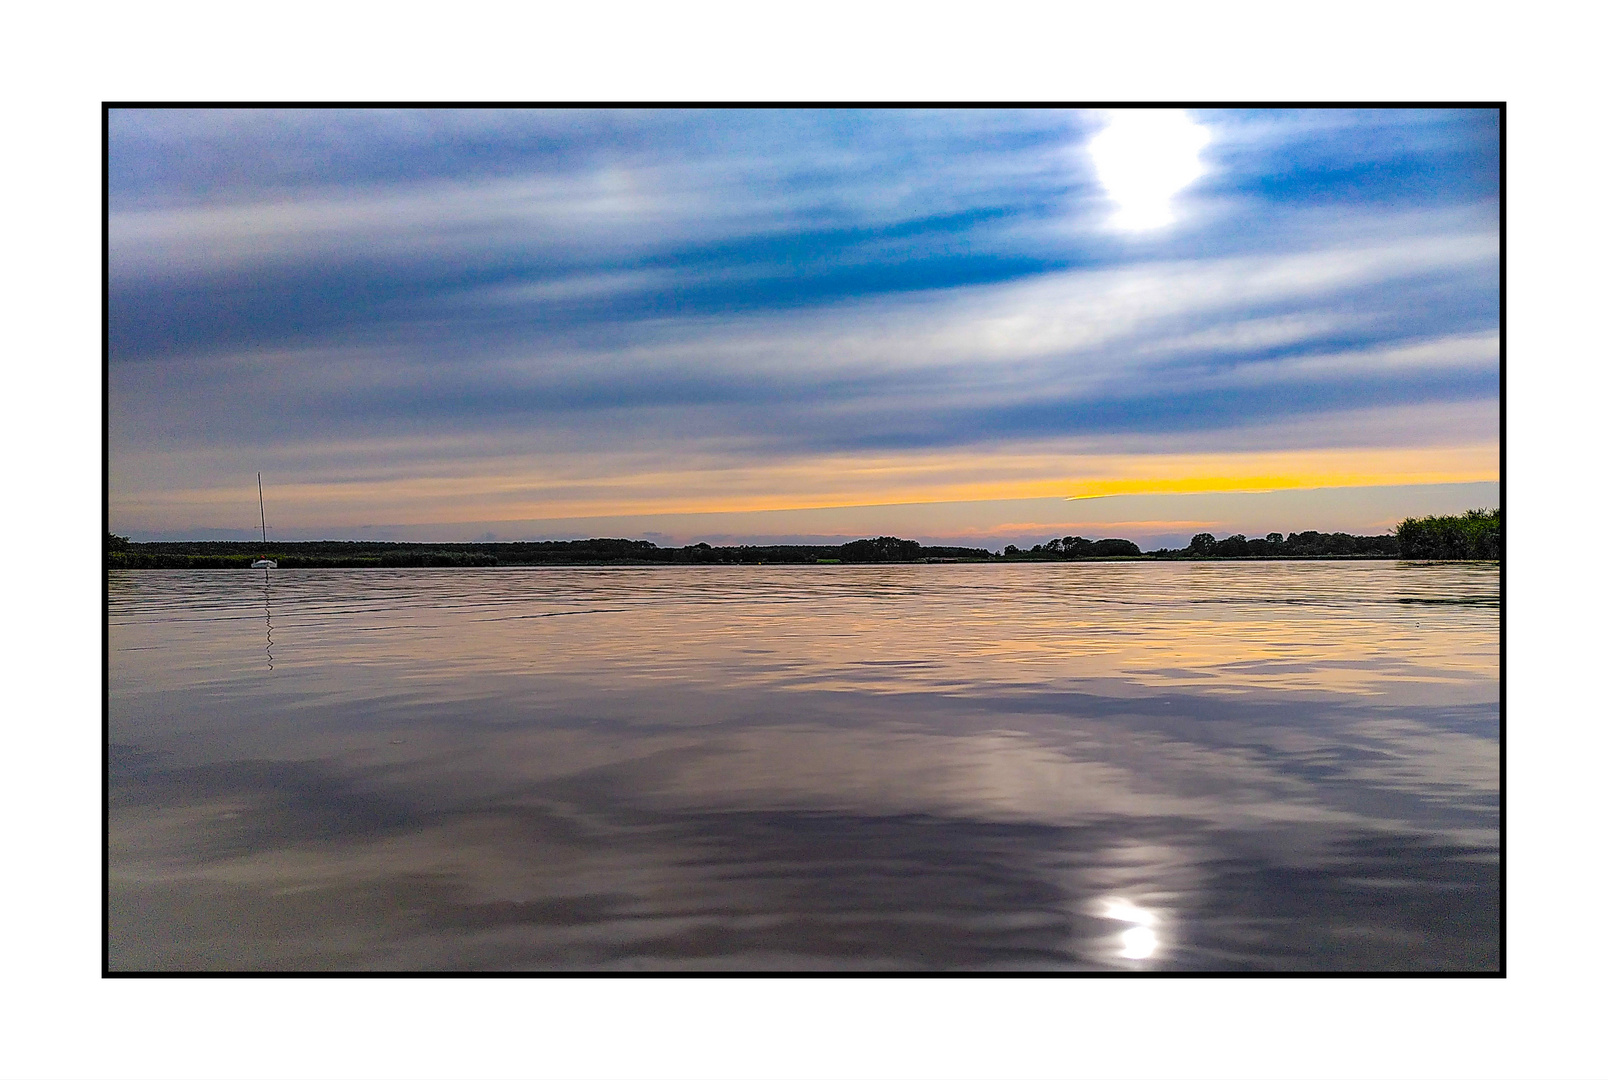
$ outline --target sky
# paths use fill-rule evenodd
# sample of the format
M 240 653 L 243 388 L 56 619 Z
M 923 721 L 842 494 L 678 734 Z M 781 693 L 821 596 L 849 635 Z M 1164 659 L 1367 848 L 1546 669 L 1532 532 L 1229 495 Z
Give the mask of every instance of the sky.
M 257 473 L 262 474 L 270 539 L 505 540 L 627 536 L 661 543 L 830 542 L 881 534 L 994 548 L 1074 534 L 1178 547 L 1196 532 L 1386 531 L 1404 516 L 1497 505 L 1499 473 L 1499 136 L 1496 110 L 112 110 L 109 146 L 109 498 L 112 530 L 138 539 L 246 539 L 258 530 Z

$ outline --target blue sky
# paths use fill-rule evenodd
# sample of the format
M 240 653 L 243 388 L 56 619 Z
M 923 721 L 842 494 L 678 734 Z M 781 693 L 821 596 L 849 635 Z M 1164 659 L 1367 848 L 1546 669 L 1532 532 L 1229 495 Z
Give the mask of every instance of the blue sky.
M 1077 530 L 1173 544 L 1195 531 L 1384 530 L 1403 513 L 1452 511 L 1496 502 L 1498 418 L 1498 130 L 1495 110 L 1322 110 L 1190 110 L 1167 121 L 1198 147 L 1159 224 L 1123 227 L 1122 196 L 1097 150 L 1108 131 L 1149 131 L 1130 114 L 1094 110 L 326 111 L 113 110 L 110 147 L 111 527 L 136 537 L 247 536 L 256 519 L 255 473 L 264 473 L 273 535 L 294 538 L 476 539 L 649 534 L 663 543 L 836 537 L 886 532 L 995 547 Z

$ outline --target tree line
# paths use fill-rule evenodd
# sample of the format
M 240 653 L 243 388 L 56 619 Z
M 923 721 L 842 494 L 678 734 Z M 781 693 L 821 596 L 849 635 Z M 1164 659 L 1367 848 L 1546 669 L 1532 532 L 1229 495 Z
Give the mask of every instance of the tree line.
M 428 543 L 365 541 L 312 541 L 275 543 L 266 548 L 259 542 L 199 541 L 135 543 L 122 536 L 107 534 L 105 565 L 112 569 L 168 569 L 241 568 L 266 555 L 282 567 L 474 567 L 508 565 L 653 565 L 964 562 L 1001 561 L 1070 561 L 1090 559 L 1374 558 L 1501 560 L 1504 552 L 1501 510 L 1479 509 L 1460 515 L 1407 518 L 1390 533 L 1372 537 L 1310 531 L 1251 538 L 1239 533 L 1220 539 L 1209 533 L 1196 534 L 1187 547 L 1144 552 L 1131 540 L 1116 538 L 1092 540 L 1079 536 L 1052 538 L 1025 551 L 1011 543 L 1000 554 L 982 548 L 933 546 L 889 536 L 862 539 L 838 545 L 760 545 L 659 547 L 651 541 L 607 538 L 567 541 Z
M 1311 530 L 1287 535 L 1273 531 L 1260 539 L 1238 534 L 1220 539 L 1209 533 L 1196 534 L 1186 548 L 1173 550 L 1161 549 L 1153 554 L 1166 558 L 1266 558 L 1361 557 L 1392 558 L 1401 554 L 1395 535 L 1359 536 L 1343 533 L 1326 533 Z
M 1500 560 L 1504 555 L 1504 540 L 1501 508 L 1469 510 L 1462 515 L 1407 518 L 1395 529 L 1402 556 L 1408 558 Z
M 1359 557 L 1458 560 L 1500 560 L 1504 555 L 1502 511 L 1498 509 L 1472 509 L 1461 515 L 1428 516 L 1403 520 L 1390 534 L 1367 536 L 1309 531 L 1286 535 L 1274 532 L 1253 540 L 1240 533 L 1219 540 L 1211 533 L 1196 534 L 1188 547 L 1174 550 L 1162 549 L 1149 553 L 1159 558 L 1268 558 Z
M 428 543 L 361 541 L 318 541 L 271 543 L 266 549 L 260 542 L 204 541 L 134 543 L 126 537 L 108 536 L 107 567 L 133 569 L 242 568 L 263 557 L 274 559 L 281 568 L 330 567 L 443 567 L 558 564 L 575 565 L 826 563 L 872 563 L 938 561 L 984 561 L 998 557 L 986 549 L 926 545 L 889 536 L 858 540 L 839 545 L 743 545 L 716 547 L 706 543 L 663 548 L 650 541 L 610 538 L 565 541 Z
M 1143 555 L 1139 546 L 1130 540 L 1113 538 L 1094 541 L 1078 536 L 1069 536 L 1061 538 L 1054 538 L 1042 544 L 1034 545 L 1028 552 L 1023 552 L 1014 545 L 1007 545 L 1004 550 L 1004 557 L 1015 556 L 1029 558 L 1070 560 L 1088 558 L 1135 557 Z

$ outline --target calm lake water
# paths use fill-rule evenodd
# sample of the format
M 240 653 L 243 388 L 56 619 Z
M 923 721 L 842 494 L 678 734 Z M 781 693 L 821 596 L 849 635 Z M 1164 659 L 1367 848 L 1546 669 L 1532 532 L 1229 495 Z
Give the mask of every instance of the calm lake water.
M 142 571 L 110 574 L 110 959 L 112 970 L 676 970 L 1495 971 L 1499 961 L 1499 577 L 1494 567 L 1370 561 L 553 569 Z

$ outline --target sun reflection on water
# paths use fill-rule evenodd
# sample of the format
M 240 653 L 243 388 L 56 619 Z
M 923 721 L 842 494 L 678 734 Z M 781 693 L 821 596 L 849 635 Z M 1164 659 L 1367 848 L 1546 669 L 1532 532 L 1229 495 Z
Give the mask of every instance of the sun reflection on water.
M 1158 943 L 1158 939 L 1154 931 L 1147 927 L 1139 926 L 1125 931 L 1121 936 L 1123 948 L 1119 955 L 1124 958 L 1137 959 L 1149 958 L 1155 953 Z
M 276 570 L 261 585 L 250 573 L 114 571 L 107 584 L 113 968 L 217 968 L 216 926 L 242 964 L 296 970 L 348 955 L 353 965 L 498 970 L 514 957 L 534 968 L 889 969 L 1252 970 L 1498 969 L 1499 625 L 1494 568 L 1293 563 L 608 569 Z M 272 928 L 291 915 L 307 930 L 289 941 Z
M 1156 913 L 1141 907 L 1124 898 L 1112 898 L 1104 902 L 1102 917 L 1133 924 L 1119 935 L 1120 949 L 1117 954 L 1122 959 L 1147 959 L 1154 956 L 1160 945 L 1160 939 L 1154 928 L 1158 920 Z

